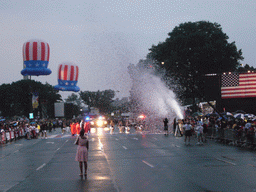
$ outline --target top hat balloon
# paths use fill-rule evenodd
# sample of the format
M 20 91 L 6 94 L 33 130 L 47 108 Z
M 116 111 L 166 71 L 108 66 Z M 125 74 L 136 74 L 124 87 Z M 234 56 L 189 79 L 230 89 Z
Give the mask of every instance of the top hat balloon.
M 46 67 L 48 67 L 50 52 L 49 44 L 46 42 L 39 40 L 32 40 L 25 42 L 23 46 L 23 52 L 24 68 L 21 72 L 21 74 L 25 76 L 28 75 L 36 76 L 43 75 L 47 75 L 51 74 L 51 70 Z
M 76 92 L 80 91 L 80 88 L 77 86 L 76 85 L 78 81 L 78 78 L 79 70 L 78 66 L 68 63 L 64 63 L 66 64 L 61 64 L 59 65 L 58 80 L 58 85 L 54 86 L 54 89 L 64 91 L 72 91 Z

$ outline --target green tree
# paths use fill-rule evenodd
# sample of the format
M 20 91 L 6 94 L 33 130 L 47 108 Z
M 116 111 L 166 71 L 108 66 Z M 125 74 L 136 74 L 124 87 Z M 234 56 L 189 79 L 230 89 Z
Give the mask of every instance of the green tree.
M 47 83 L 45 85 L 40 82 L 37 82 L 33 80 L 19 80 L 21 81 L 14 82 L 10 84 L 2 84 L 0 87 L 0 110 L 3 116 L 9 117 L 16 116 L 21 116 L 23 115 L 28 117 L 28 115 L 31 111 L 38 115 L 38 111 L 42 112 L 42 106 L 45 106 L 45 110 L 47 111 L 47 116 L 53 117 L 54 113 L 54 104 L 57 100 L 61 100 L 61 97 L 53 87 Z M 39 108 L 32 110 L 32 94 L 37 92 L 39 96 Z
M 73 93 L 69 96 L 67 97 L 69 98 L 65 99 L 65 102 L 72 102 L 80 108 L 81 108 L 83 100 L 82 102 L 82 99 L 78 96 L 80 95 L 77 95 Z
M 80 110 L 82 107 L 82 102 L 83 102 L 79 95 L 77 95 L 74 93 L 73 92 L 70 96 L 69 95 L 67 99 L 65 99 L 66 104 L 67 103 L 72 103 L 74 104 L 73 106 L 73 110 L 75 116 L 76 114 L 76 116 L 80 114 Z
M 221 27 L 219 24 L 206 21 L 199 21 L 197 22 L 191 22 L 183 23 L 173 29 L 168 35 L 169 37 L 163 42 L 161 42 L 157 45 L 153 45 L 147 57 L 153 59 L 156 65 L 166 70 L 166 75 L 173 78 L 184 88 L 179 96 L 184 98 L 193 98 L 193 102 L 197 98 L 201 98 L 200 92 L 202 92 L 204 84 L 203 76 L 206 74 L 218 73 L 236 70 L 240 65 L 239 61 L 243 60 L 242 51 L 237 49 L 235 42 L 229 43 L 228 40 L 229 37 L 223 32 Z
M 253 67 L 248 65 L 247 63 L 245 66 L 243 66 L 241 65 L 237 70 L 237 72 L 246 72 L 250 71 L 253 72 L 251 71 L 256 72 L 256 68 Z
M 107 90 L 103 91 L 92 92 L 88 91 L 82 91 L 79 93 L 81 98 L 84 102 L 86 104 L 89 106 L 89 110 L 90 108 L 91 107 L 95 107 L 99 109 L 101 113 L 106 113 L 110 112 L 111 106 L 110 104 L 113 102 L 113 98 L 115 97 L 115 91 L 111 90 Z

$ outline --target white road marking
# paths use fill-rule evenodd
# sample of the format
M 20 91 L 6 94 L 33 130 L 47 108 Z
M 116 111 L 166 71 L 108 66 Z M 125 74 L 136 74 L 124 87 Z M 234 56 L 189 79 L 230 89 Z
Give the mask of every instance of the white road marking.
M 215 158 L 216 160 L 224 162 L 229 164 L 236 165 L 236 164 L 228 161 L 217 158 Z
M 70 141 L 68 140 L 64 141 L 66 142 Z
M 57 134 L 52 135 L 48 136 L 48 138 L 53 138 L 59 135 Z
M 125 146 L 121 146 L 126 150 L 127 148 Z
M 46 164 L 45 162 L 44 164 L 43 164 L 39 167 L 35 170 L 37 171 L 43 168 Z
M 54 144 L 54 142 L 45 142 L 48 143 Z
M 139 139 L 135 137 L 132 139 L 137 140 Z
M 57 151 L 61 149 L 59 148 L 58 148 Z
M 115 140 L 120 140 L 116 138 Z
M 19 152 L 19 150 L 17 150 L 13 153 Z
M 153 165 L 143 160 L 141 161 L 152 168 L 155 167 Z

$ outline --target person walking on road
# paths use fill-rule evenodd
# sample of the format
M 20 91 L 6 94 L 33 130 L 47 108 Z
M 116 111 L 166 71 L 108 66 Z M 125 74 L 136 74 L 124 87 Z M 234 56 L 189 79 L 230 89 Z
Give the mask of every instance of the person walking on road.
M 163 122 L 164 122 L 164 131 L 165 133 L 163 134 L 168 135 L 168 119 L 166 117 Z
M 80 174 L 78 175 L 83 176 L 83 164 L 84 166 L 84 172 L 85 178 L 87 175 L 87 166 L 88 156 L 89 142 L 87 136 L 86 137 L 85 132 L 83 128 L 80 132 L 80 133 L 75 142 L 75 144 L 77 144 L 78 145 L 75 160 L 79 162 Z
M 71 132 L 72 136 L 75 136 L 76 132 L 76 126 L 74 122 L 73 121 L 70 125 L 71 129 Z

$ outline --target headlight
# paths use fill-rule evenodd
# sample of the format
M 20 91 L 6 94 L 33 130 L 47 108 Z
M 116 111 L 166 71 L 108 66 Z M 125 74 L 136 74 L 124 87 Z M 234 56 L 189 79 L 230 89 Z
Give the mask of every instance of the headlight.
M 102 127 L 103 125 L 103 121 L 101 120 L 97 120 L 96 124 L 97 122 L 97 126 Z
M 92 124 L 90 125 L 94 125 L 94 122 L 93 121 L 89 122 Z

